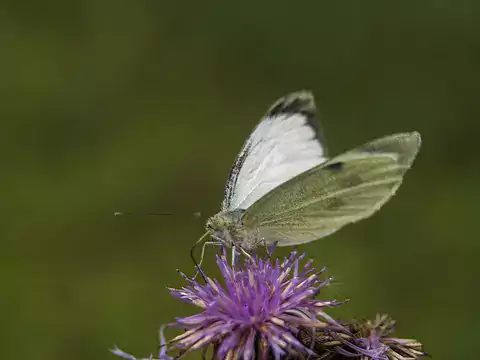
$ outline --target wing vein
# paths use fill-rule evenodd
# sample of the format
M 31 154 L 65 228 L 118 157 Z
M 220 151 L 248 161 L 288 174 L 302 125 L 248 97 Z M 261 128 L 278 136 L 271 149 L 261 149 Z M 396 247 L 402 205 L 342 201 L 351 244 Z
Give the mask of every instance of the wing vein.
M 401 176 L 397 176 L 389 179 L 385 179 L 374 181 L 368 183 L 362 184 L 344 189 L 339 190 L 335 192 L 332 192 L 321 197 L 307 201 L 302 202 L 299 206 L 294 207 L 290 207 L 289 209 L 282 212 L 275 213 L 275 219 L 263 221 L 259 224 L 262 226 L 278 222 L 278 221 L 286 218 L 289 214 L 297 212 L 316 203 L 341 196 L 346 194 L 352 192 L 363 190 L 376 187 L 380 185 L 387 185 L 391 183 L 397 183 L 401 182 L 402 178 Z

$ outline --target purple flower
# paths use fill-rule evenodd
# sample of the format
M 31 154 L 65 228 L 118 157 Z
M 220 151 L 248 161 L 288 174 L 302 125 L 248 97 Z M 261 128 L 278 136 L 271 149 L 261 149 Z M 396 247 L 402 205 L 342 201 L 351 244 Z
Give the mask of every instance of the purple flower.
M 225 254 L 216 258 L 223 278 L 223 284 L 206 276 L 206 284 L 202 284 L 183 275 L 190 285 L 181 289 L 171 289 L 172 295 L 201 309 L 200 313 L 184 318 L 178 318 L 173 325 L 187 330 L 169 342 L 171 348 L 188 352 L 212 346 L 216 359 L 266 359 L 270 357 L 279 358 L 290 356 L 315 356 L 314 352 L 297 338 L 301 328 L 320 329 L 332 331 L 348 332 L 325 313 L 324 308 L 339 305 L 336 301 L 315 300 L 315 297 L 330 280 L 321 281 L 320 276 L 324 270 L 316 273 L 311 260 L 301 267 L 300 262 L 306 254 L 298 256 L 295 251 L 281 262 L 266 260 L 254 256 L 247 260 L 242 268 L 234 268 L 229 265 Z
M 112 349 L 110 351 L 114 354 L 127 360 L 156 360 L 154 359 L 161 360 L 173 360 L 173 358 L 167 355 L 166 354 L 166 343 L 165 338 L 163 333 L 164 327 L 163 325 L 159 330 L 159 341 L 160 339 L 159 353 L 158 358 L 153 358 L 153 357 L 152 353 L 148 358 L 140 358 L 138 359 L 132 355 L 127 353 L 120 349 L 116 346 Z
M 395 321 L 386 315 L 378 315 L 374 321 L 365 319 L 361 321 L 356 321 L 349 323 L 343 323 L 343 326 L 349 330 L 349 334 L 321 329 L 315 332 L 314 337 L 311 333 L 302 332 L 299 337 L 303 344 L 314 349 L 317 354 L 321 359 L 342 360 L 354 358 L 362 360 L 412 360 L 419 359 L 427 355 L 422 349 L 422 344 L 415 340 L 411 339 L 402 339 L 390 337 L 394 329 Z
M 223 279 L 222 283 L 206 276 L 203 284 L 182 274 L 189 285 L 181 289 L 170 289 L 173 296 L 201 308 L 200 312 L 195 315 L 178 319 L 170 325 L 184 329 L 184 333 L 166 342 L 163 336 L 163 326 L 160 330 L 160 351 L 157 359 L 152 357 L 139 359 L 115 347 L 111 352 L 127 360 L 173 360 L 195 350 L 204 350 L 203 359 L 208 349 L 212 349 L 211 358 L 217 360 L 249 360 L 290 359 L 345 360 L 349 359 L 368 360 L 416 360 L 427 355 L 418 341 L 391 337 L 395 323 L 388 315 L 377 315 L 376 320 L 364 320 L 338 323 L 324 312 L 325 307 L 337 306 L 340 302 L 315 299 L 321 290 L 331 279 L 322 281 L 320 277 L 324 269 L 316 273 L 311 260 L 300 266 L 300 262 L 305 256 L 293 252 L 281 262 L 267 260 L 254 256 L 247 259 L 242 267 L 229 266 L 226 255 L 216 257 Z M 168 356 L 166 350 L 178 352 L 175 358 Z

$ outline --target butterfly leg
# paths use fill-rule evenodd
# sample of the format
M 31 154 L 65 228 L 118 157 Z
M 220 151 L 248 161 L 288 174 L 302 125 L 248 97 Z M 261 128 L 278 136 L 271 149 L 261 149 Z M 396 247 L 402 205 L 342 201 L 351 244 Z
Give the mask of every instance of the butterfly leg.
M 242 254 L 249 258 L 251 258 L 251 255 L 245 250 L 240 246 L 232 246 L 232 258 L 231 263 L 232 267 L 235 267 L 236 265 L 238 256 L 236 255 L 240 255 Z M 239 251 L 236 250 L 238 249 Z
M 232 246 L 231 260 L 231 264 L 232 268 L 234 268 L 236 264 L 236 256 L 237 252 L 236 250 L 236 246 Z
M 237 261 L 238 255 L 244 254 L 243 255 L 250 259 L 252 258 L 251 254 L 248 253 L 245 249 L 240 246 L 232 246 L 232 255 L 231 266 L 234 267 L 235 267 Z M 238 249 L 240 251 L 237 251 L 237 247 Z
M 251 253 L 250 255 L 246 250 L 241 247 L 239 247 L 239 248 L 244 256 L 246 256 L 248 259 L 252 259 Z
M 269 259 L 270 259 L 277 247 L 278 241 L 275 241 L 272 245 L 268 246 L 264 238 L 261 238 L 257 243 L 257 245 L 262 246 L 264 247 L 267 255 L 266 258 Z
M 267 256 L 268 259 L 270 259 L 277 247 L 278 241 L 276 241 L 273 245 L 269 246 L 266 244 L 265 240 L 263 240 L 265 248 L 266 248 Z
M 198 275 L 201 274 L 206 283 L 206 276 L 201 268 L 201 266 L 203 262 L 205 251 L 205 249 L 207 245 L 216 246 L 221 246 L 224 244 L 221 242 L 208 242 L 208 241 L 203 243 L 201 251 L 200 260 L 197 264 L 195 261 L 195 267 L 197 268 L 197 272 L 195 274 L 193 278 L 194 281 Z
M 212 245 L 216 245 L 223 244 L 219 241 L 215 242 L 205 242 L 202 246 L 200 262 L 198 264 L 197 262 L 194 255 L 194 251 L 195 247 L 203 241 L 210 234 L 208 231 L 202 235 L 195 243 L 191 248 L 190 251 L 190 255 L 197 269 L 197 271 L 193 278 L 194 281 L 200 272 L 200 274 L 201 274 L 205 281 L 206 281 L 206 277 L 202 270 L 201 269 L 201 264 L 202 266 L 205 251 L 205 247 L 207 244 Z
M 209 232 L 206 232 L 199 238 L 191 248 L 190 251 L 190 255 L 195 265 L 198 265 L 196 260 L 194 256 L 194 251 L 196 247 L 200 243 L 209 235 Z

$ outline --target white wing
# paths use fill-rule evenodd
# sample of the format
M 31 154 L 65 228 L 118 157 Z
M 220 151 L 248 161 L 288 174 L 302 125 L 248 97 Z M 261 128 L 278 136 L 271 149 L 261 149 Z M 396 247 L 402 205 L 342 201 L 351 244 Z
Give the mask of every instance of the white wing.
M 256 201 L 271 190 L 301 173 L 326 161 L 326 149 L 319 124 L 316 118 L 316 110 L 313 96 L 310 92 L 300 91 L 286 96 L 278 100 L 270 109 L 248 138 L 236 159 L 230 172 L 225 191 L 225 196 L 221 210 L 246 209 Z

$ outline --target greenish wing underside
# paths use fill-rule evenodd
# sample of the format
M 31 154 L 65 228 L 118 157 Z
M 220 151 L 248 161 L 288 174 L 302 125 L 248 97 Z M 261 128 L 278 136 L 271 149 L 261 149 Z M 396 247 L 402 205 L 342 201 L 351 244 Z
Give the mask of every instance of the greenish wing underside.
M 420 137 L 418 133 L 406 133 L 393 135 L 378 139 L 334 158 L 299 175 L 274 189 L 256 202 L 245 212 L 244 225 L 247 229 L 257 229 L 268 245 L 277 241 L 279 246 L 293 245 L 312 241 L 328 235 L 348 224 L 365 218 L 373 214 L 393 195 L 400 185 L 404 174 L 410 167 L 420 146 Z

